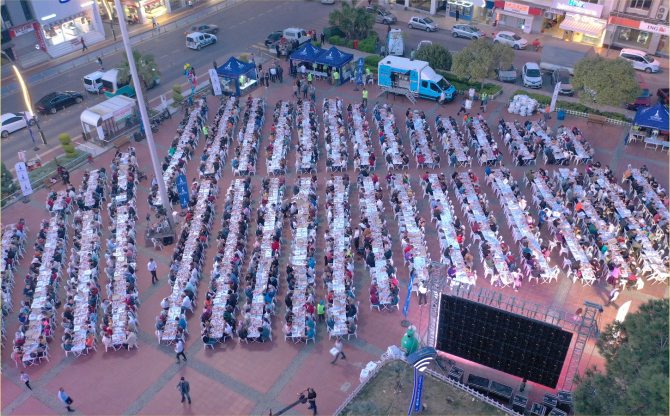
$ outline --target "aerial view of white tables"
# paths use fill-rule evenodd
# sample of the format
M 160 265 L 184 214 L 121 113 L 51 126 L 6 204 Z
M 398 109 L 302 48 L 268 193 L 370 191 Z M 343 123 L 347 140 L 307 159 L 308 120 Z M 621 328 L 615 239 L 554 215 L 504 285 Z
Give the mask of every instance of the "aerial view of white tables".
M 327 326 L 330 336 L 343 336 L 348 334 L 347 315 L 347 304 L 355 299 L 348 294 L 354 294 L 353 263 L 353 257 L 349 254 L 351 232 L 350 221 L 350 207 L 348 202 L 349 192 L 348 180 L 345 180 L 343 176 L 334 176 L 327 182 L 327 212 L 329 229 L 326 238 L 326 250 L 330 255 L 332 271 L 331 280 L 327 283 L 328 293 L 332 295 L 332 301 L 328 300 L 327 318 L 332 319 L 333 327 Z
M 221 178 L 223 163 L 224 164 L 234 136 L 234 131 L 238 121 L 240 108 L 239 101 L 237 97 L 232 96 L 221 99 L 221 104 L 215 116 L 211 131 L 206 143 L 203 157 L 200 164 L 199 171 L 200 178 L 205 177 L 215 177 L 217 180 Z
M 262 198 L 260 210 L 263 218 L 262 232 L 257 234 L 251 261 L 253 272 L 253 279 L 248 282 L 245 291 L 247 298 L 247 305 L 251 301 L 249 308 L 244 311 L 244 319 L 240 322 L 237 332 L 240 340 L 262 341 L 260 330 L 265 327 L 271 332 L 271 323 L 270 302 L 274 304 L 278 277 L 278 259 L 281 253 L 281 233 L 283 226 L 284 215 L 280 209 L 283 201 L 285 177 L 274 177 L 264 179 L 260 191 Z
M 436 118 L 436 133 L 441 139 L 444 150 L 448 157 L 449 165 L 456 167 L 467 167 L 472 165 L 472 158 L 469 153 L 468 145 L 462 134 L 459 130 L 457 122 L 452 116 L 446 117 L 439 115 Z
M 298 100 L 296 104 L 297 112 L 296 119 L 296 123 L 298 131 L 298 144 L 296 148 L 296 172 L 301 173 L 305 173 L 316 172 L 318 157 L 318 135 L 319 125 L 316 113 L 315 105 L 313 102 L 305 100 Z
M 366 118 L 365 108 L 359 103 L 350 103 L 348 106 L 349 118 L 348 122 L 349 128 L 349 137 L 353 140 L 354 170 L 362 170 L 369 171 L 375 168 L 376 160 L 374 155 L 368 122 Z
M 12 295 L 15 282 L 14 273 L 25 254 L 26 248 L 28 227 L 25 223 L 25 219 L 21 218 L 18 223 L 12 224 L 2 225 L 2 234 L 0 264 L 0 271 L 2 274 L 2 283 L 1 287 L 2 291 L 2 313 L 1 317 L 2 327 L 2 347 L 4 348 L 4 342 L 7 338 L 4 317 L 10 313 L 13 309 Z
M 363 248 L 366 267 L 370 269 L 371 282 L 370 299 L 370 310 L 374 307 L 389 309 L 398 303 L 397 284 L 393 289 L 396 293 L 391 291 L 395 274 L 392 257 L 392 241 L 383 218 L 383 195 L 381 189 L 377 190 L 371 177 L 364 177 L 358 181 L 359 202 L 361 213 L 361 222 L 359 226 L 359 238 L 354 233 L 354 244 L 358 252 Z
M 396 124 L 396 120 L 391 106 L 387 104 L 381 104 L 377 103 L 373 110 L 373 114 L 378 131 L 381 148 L 389 170 L 409 169 L 409 156 L 404 153 L 400 132 Z
M 411 150 L 415 157 L 416 166 L 422 168 L 440 168 L 440 159 L 439 155 L 436 151 L 431 133 L 423 111 L 414 110 L 410 112 L 407 118 L 406 125 L 409 136 L 410 146 Z
M 346 131 L 342 115 L 342 100 L 338 98 L 325 98 L 323 102 L 324 138 L 325 138 L 327 159 L 326 164 L 326 170 L 337 171 L 341 171 L 346 170 L 348 161 L 347 141 L 345 135 Z
M 532 142 L 530 135 L 526 135 L 522 126 L 517 122 L 506 122 L 501 120 L 499 127 L 499 131 L 504 142 L 513 158 L 514 163 L 518 166 L 527 166 L 536 163 L 535 143 Z M 525 135 L 522 137 L 521 133 Z
M 464 127 L 467 133 L 470 144 L 476 151 L 480 166 L 482 165 L 493 166 L 498 163 L 502 163 L 502 153 L 499 152 L 497 144 L 492 135 L 489 126 L 483 119 L 472 118 Z
M 273 118 L 273 124 L 271 128 L 268 147 L 266 149 L 266 166 L 268 174 L 275 175 L 286 173 L 287 169 L 287 164 L 286 159 L 291 140 L 291 130 L 294 120 L 294 111 L 293 104 L 288 101 L 285 102 L 280 100 L 275 107 Z
M 556 136 L 558 139 L 563 141 L 565 147 L 569 153 L 571 160 L 576 164 L 586 164 L 592 162 L 595 152 L 595 151 L 584 137 L 581 132 L 577 127 L 569 128 L 563 126 L 558 129 Z
M 163 329 L 157 331 L 157 335 L 161 341 L 171 343 L 183 338 L 189 333 L 187 325 L 182 324 L 185 319 L 185 314 L 188 310 L 193 313 L 197 296 L 197 285 L 200 281 L 202 268 L 205 259 L 204 250 L 208 244 L 210 231 L 213 218 L 213 201 L 210 201 L 210 195 L 217 196 L 218 185 L 209 179 L 200 182 L 197 188 L 197 196 L 191 204 L 186 220 L 183 224 L 177 245 L 172 258 L 173 265 L 176 266 L 176 271 L 170 275 L 170 281 L 172 285 L 171 294 L 168 298 L 168 309 L 163 308 L 157 319 L 162 321 L 165 317 Z M 194 287 L 193 291 L 185 290 L 189 283 Z M 185 300 L 186 296 L 190 300 Z
M 253 98 L 249 96 L 243 116 L 242 128 L 239 132 L 238 139 L 238 145 L 235 150 L 235 156 L 232 163 L 232 170 L 235 175 L 240 175 L 255 174 L 261 130 L 265 120 L 264 111 L 266 103 L 264 98 Z
M 649 173 L 646 167 L 642 169 L 632 169 L 629 164 L 629 168 L 631 175 L 627 178 L 623 178 L 629 180 L 631 192 L 635 196 L 641 199 L 642 203 L 641 207 L 653 221 L 657 216 L 661 220 L 665 220 L 665 227 L 660 227 L 667 233 L 667 224 L 670 219 L 668 209 L 668 197 L 667 193 L 656 181 Z

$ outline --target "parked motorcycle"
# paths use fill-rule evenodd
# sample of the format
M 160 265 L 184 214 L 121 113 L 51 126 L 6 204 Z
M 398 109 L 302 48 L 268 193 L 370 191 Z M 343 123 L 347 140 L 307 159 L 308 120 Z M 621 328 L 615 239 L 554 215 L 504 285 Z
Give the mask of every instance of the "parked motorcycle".
M 537 51 L 541 48 L 540 42 L 538 37 L 536 40 L 532 42 L 532 44 L 534 48 L 535 51 Z

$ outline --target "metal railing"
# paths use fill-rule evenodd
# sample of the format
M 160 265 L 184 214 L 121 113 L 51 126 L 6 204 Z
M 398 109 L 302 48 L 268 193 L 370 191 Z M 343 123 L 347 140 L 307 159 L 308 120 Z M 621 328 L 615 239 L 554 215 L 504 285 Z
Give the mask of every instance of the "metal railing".
M 579 117 L 588 118 L 588 116 L 594 113 L 589 113 L 581 112 L 573 110 L 558 108 L 554 109 L 557 111 L 563 111 L 568 114 L 574 115 Z M 631 122 L 615 119 L 607 117 L 606 120 L 607 123 L 626 126 L 631 126 L 632 124 Z M 596 115 L 598 114 L 593 114 Z

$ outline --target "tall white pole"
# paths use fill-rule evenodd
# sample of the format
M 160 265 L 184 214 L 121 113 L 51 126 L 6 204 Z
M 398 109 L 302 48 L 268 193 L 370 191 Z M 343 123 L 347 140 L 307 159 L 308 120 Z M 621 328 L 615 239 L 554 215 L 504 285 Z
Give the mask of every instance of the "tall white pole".
M 154 141 L 148 114 L 142 90 L 133 55 L 122 7 L 119 0 L 115 0 L 115 4 L 123 41 L 127 56 L 134 86 L 136 94 L 137 102 L 141 117 L 141 121 L 145 131 L 155 175 L 158 183 L 162 204 L 166 211 L 168 221 L 173 232 L 175 231 L 170 204 L 163 176 L 162 168 L 157 153 Z

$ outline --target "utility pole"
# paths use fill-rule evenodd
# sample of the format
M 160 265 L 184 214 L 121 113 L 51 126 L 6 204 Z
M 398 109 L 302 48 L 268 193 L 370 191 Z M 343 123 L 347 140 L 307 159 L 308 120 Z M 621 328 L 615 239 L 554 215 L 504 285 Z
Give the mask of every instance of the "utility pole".
M 145 103 L 144 94 L 140 84 L 142 81 L 139 77 L 134 59 L 125 20 L 121 18 L 122 13 L 118 11 L 117 16 L 119 21 L 123 42 L 126 52 L 136 94 L 138 107 L 140 111 L 142 125 L 145 131 L 155 175 L 157 179 L 162 205 L 166 212 L 166 217 L 169 223 L 171 231 L 174 235 L 175 229 L 171 212 L 171 205 L 167 193 L 165 181 L 163 179 L 163 173 L 159 161 L 153 137 L 147 109 Z M 117 11 L 123 10 L 119 0 L 115 0 L 115 6 Z

